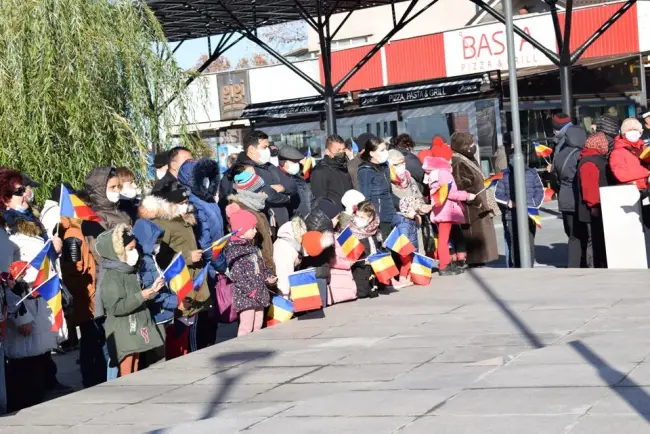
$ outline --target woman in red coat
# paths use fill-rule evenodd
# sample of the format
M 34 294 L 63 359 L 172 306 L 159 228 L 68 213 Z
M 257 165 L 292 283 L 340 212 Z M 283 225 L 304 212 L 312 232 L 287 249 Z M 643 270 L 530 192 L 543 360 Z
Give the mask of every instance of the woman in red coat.
M 648 180 L 650 172 L 639 158 L 640 155 L 644 148 L 644 142 L 640 140 L 643 130 L 641 123 L 636 118 L 628 118 L 623 123 L 621 127 L 621 135 L 615 138 L 614 149 L 611 154 L 609 160 L 611 171 L 616 181 L 621 184 L 625 184 L 634 182 L 639 189 L 642 190 L 649 188 Z

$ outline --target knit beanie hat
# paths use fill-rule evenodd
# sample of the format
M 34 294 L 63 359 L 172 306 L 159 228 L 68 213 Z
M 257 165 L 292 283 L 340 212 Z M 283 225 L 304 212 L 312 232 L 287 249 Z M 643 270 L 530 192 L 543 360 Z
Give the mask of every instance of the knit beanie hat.
M 342 197 L 341 202 L 345 208 L 345 212 L 350 215 L 354 213 L 354 208 L 360 203 L 366 200 L 365 196 L 360 192 L 354 189 L 346 191 Z
M 592 149 L 597 151 L 601 155 L 607 155 L 608 151 L 608 141 L 605 133 L 600 132 L 595 134 L 594 134 L 588 138 L 585 142 L 584 147 L 586 149 Z
M 453 156 L 453 151 L 448 145 L 444 143 L 443 139 L 437 136 L 433 139 L 433 143 L 430 156 L 435 157 L 443 158 L 447 160 L 451 160 Z
M 552 127 L 555 131 L 559 131 L 564 127 L 571 122 L 571 120 L 570 116 L 564 113 L 560 113 L 552 116 Z
M 125 247 L 129 244 L 136 239 L 131 229 L 129 228 L 125 228 L 127 229 L 122 232 L 122 243 Z
M 302 245 L 305 252 L 308 256 L 314 257 L 318 256 L 322 253 L 324 249 L 329 247 L 333 245 L 334 239 L 332 232 L 327 232 L 309 231 L 303 236 L 302 241 Z
M 431 172 L 432 170 L 449 169 L 451 166 L 450 160 L 444 158 L 436 157 L 425 157 L 425 161 L 422 167 L 425 172 Z
M 257 225 L 257 219 L 255 215 L 248 211 L 240 209 L 234 213 L 230 217 L 230 221 L 231 227 L 233 231 L 239 231 L 239 234 L 242 234 L 249 230 Z
M 596 122 L 597 131 L 602 132 L 606 135 L 610 137 L 614 137 L 618 136 L 621 128 L 621 123 L 618 117 L 614 116 L 610 114 L 606 114 L 598 118 Z
M 623 121 L 621 128 L 621 135 L 625 135 L 627 132 L 634 131 L 638 131 L 642 133 L 643 131 L 643 127 L 641 123 L 635 118 L 628 118 Z
M 260 176 L 253 172 L 248 171 L 244 171 L 234 176 L 235 189 L 242 190 L 251 191 L 256 193 L 262 190 L 264 186 L 264 180 Z
M 405 159 L 404 155 L 399 151 L 395 149 L 392 149 L 388 151 L 388 162 L 392 165 L 394 165 L 401 161 L 404 161 Z
M 153 165 L 155 169 L 159 169 L 167 165 L 168 165 L 169 159 L 169 153 L 166 151 L 156 153 L 153 159 Z

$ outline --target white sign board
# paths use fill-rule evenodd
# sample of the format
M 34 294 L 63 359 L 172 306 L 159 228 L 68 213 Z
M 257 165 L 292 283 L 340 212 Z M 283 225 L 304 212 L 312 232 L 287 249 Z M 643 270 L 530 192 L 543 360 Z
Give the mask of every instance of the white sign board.
M 646 1 L 641 1 L 636 3 L 637 12 L 639 40 L 639 51 L 644 52 L 650 50 L 650 2 Z
M 641 217 L 641 204 L 639 191 L 635 185 L 620 185 L 618 186 L 604 187 L 600 188 L 600 193 L 605 241 L 606 245 L 608 268 L 613 269 L 647 269 L 648 267 L 644 229 Z
M 508 66 L 505 33 L 505 25 L 497 23 L 444 32 L 445 57 L 447 77 L 493 70 L 507 70 Z M 553 52 L 557 51 L 554 29 L 550 15 L 546 15 L 514 20 L 516 25 Z M 546 56 L 520 37 L 515 34 L 515 39 L 517 68 L 521 68 L 553 64 Z

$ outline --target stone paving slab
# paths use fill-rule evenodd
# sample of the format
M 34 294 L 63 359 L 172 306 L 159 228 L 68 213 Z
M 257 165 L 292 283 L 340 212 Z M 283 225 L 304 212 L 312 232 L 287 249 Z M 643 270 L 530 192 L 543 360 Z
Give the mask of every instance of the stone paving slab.
M 477 269 L 455 278 L 434 278 L 430 287 L 412 287 L 375 299 L 337 305 L 317 313 L 240 338 L 234 339 L 117 380 L 0 418 L 0 432 L 5 433 L 210 433 L 457 433 L 563 433 L 650 433 L 650 329 L 650 292 L 647 288 L 647 271 L 558 270 L 550 269 L 520 270 Z

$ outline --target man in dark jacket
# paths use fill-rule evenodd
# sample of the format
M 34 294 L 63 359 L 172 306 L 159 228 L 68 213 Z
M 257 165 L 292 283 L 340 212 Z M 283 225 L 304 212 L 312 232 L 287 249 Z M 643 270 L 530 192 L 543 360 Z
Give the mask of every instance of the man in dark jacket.
M 420 191 L 424 191 L 424 182 L 423 182 L 425 173 L 422 167 L 422 163 L 415 154 L 412 153 L 415 144 L 411 137 L 407 134 L 401 134 L 393 139 L 391 148 L 400 151 L 405 158 L 406 169 L 417 183 Z
M 557 178 L 559 186 L 558 202 L 559 210 L 562 214 L 565 232 L 568 238 L 568 268 L 579 268 L 586 265 L 587 252 L 581 240 L 586 238 L 584 235 L 587 229 L 584 224 L 579 221 L 576 214 L 576 206 L 573 188 L 574 181 L 578 168 L 578 161 L 585 142 L 587 138 L 585 130 L 572 124 L 571 119 L 568 115 L 561 113 L 552 116 L 552 123 L 554 131 L 557 138 L 557 144 L 554 151 L 554 156 L 552 164 L 549 168 Z
M 345 142 L 339 135 L 332 135 L 327 138 L 326 143 L 325 156 L 316 166 L 313 170 L 310 177 L 310 182 L 313 194 L 316 199 L 321 198 L 327 198 L 340 205 L 342 196 L 349 190 L 353 189 L 352 179 L 348 171 L 348 158 L 346 152 Z
M 257 175 L 263 179 L 265 184 L 262 190 L 267 195 L 265 212 L 274 231 L 290 220 L 290 216 L 287 207 L 290 203 L 293 196 L 298 194 L 295 181 L 286 175 L 277 167 L 270 164 L 270 154 L 268 136 L 264 133 L 260 131 L 253 131 L 244 138 L 244 152 L 240 153 L 237 163 L 245 164 L 253 167 Z
M 176 181 L 177 181 L 179 171 L 184 162 L 193 158 L 190 150 L 184 147 L 177 146 L 168 151 L 168 171 L 161 179 L 157 181 L 153 188 L 152 192 L 155 193 L 161 191 L 166 186 Z
M 292 217 L 299 216 L 304 219 L 308 216 L 311 210 L 312 194 L 309 186 L 301 174 L 301 170 L 300 161 L 304 160 L 305 156 L 296 148 L 291 146 L 286 145 L 279 149 L 279 167 L 285 174 L 295 181 L 297 188 L 298 194 L 293 196 L 288 207 L 289 211 Z

